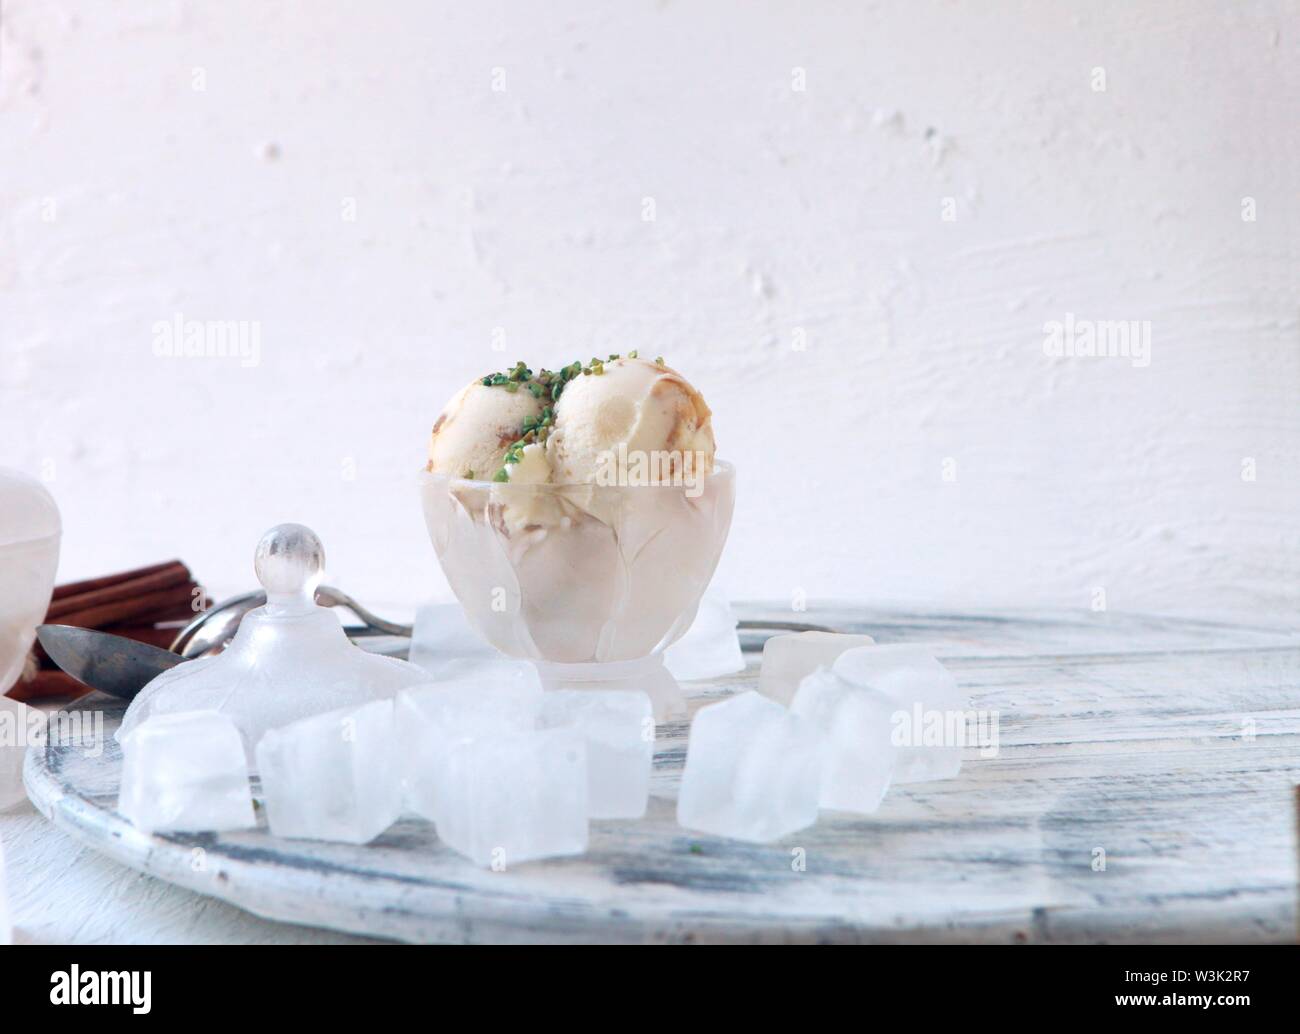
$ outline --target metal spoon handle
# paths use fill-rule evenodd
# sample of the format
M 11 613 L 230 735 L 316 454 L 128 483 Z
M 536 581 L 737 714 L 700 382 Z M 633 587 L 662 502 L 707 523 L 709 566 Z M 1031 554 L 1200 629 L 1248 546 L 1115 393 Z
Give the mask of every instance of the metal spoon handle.
M 324 606 L 342 606 L 348 608 L 367 626 L 385 634 L 410 638 L 413 634 L 413 626 L 389 621 L 379 617 L 346 594 L 330 586 L 320 586 L 315 594 L 317 603 Z
M 835 630 L 827 626 L 817 624 L 788 621 L 742 620 L 738 622 L 738 630 L 764 630 L 798 632 L 812 631 L 833 633 Z
M 168 649 L 187 658 L 197 657 L 232 637 L 246 613 L 266 603 L 265 592 L 256 591 L 229 598 L 199 615 L 183 628 L 172 642 Z M 389 621 L 374 614 L 341 591 L 329 586 L 319 586 L 316 591 L 315 599 L 319 605 L 327 607 L 342 606 L 350 610 L 374 633 L 410 638 L 413 632 L 412 626 Z

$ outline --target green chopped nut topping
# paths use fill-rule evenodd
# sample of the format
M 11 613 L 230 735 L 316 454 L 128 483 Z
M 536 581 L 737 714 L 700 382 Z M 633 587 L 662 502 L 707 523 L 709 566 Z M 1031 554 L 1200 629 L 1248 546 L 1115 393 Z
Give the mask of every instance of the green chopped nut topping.
M 559 401 L 567 384 L 578 376 L 603 375 L 605 363 L 618 361 L 621 357 L 617 354 L 610 354 L 606 360 L 593 356 L 585 366 L 581 360 L 576 360 L 555 371 L 540 369 L 535 375 L 523 360 L 518 361 L 506 371 L 487 374 L 479 380 L 484 387 L 500 387 L 511 393 L 517 393 L 522 385 L 534 399 L 549 401 L 539 415 L 523 417 L 517 437 L 505 451 L 502 466 L 493 476 L 494 482 L 508 481 L 506 466 L 519 463 L 524 445 L 545 442 L 555 423 L 554 405 Z M 638 350 L 628 352 L 628 358 L 638 358 Z M 664 358 L 659 357 L 654 360 L 660 367 L 665 365 Z M 472 479 L 475 473 L 469 470 L 465 476 Z

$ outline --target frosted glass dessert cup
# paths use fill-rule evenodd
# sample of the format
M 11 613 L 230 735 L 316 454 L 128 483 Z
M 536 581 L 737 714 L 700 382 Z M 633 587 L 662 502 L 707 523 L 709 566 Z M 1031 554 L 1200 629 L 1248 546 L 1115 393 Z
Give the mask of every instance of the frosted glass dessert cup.
M 713 473 L 689 485 L 604 485 L 516 484 L 466 480 L 426 471 L 420 475 L 426 525 L 443 570 L 473 629 L 508 656 L 534 661 L 547 687 L 619 686 L 649 691 L 660 715 L 673 711 L 676 687 L 663 665 L 662 652 L 688 630 L 725 544 L 734 506 L 735 470 L 731 464 L 717 461 Z
M 61 523 L 58 508 L 47 490 L 38 482 L 17 472 L 0 468 L 0 696 L 4 696 L 19 678 L 35 638 L 35 630 L 46 614 L 55 580 L 61 539 Z

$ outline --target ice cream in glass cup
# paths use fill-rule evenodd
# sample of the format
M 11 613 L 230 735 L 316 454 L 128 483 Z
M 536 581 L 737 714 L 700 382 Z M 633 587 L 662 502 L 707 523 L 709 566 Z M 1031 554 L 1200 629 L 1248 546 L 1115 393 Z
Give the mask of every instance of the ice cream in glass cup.
M 692 386 L 660 360 L 641 360 L 635 354 L 535 373 L 522 364 L 472 382 L 452 400 L 435 425 L 420 489 L 427 526 L 442 568 L 472 627 L 503 654 L 535 662 L 547 688 L 637 688 L 649 693 L 661 718 L 680 710 L 680 693 L 663 665 L 662 652 L 688 630 L 726 542 L 735 498 L 735 467 L 716 458 L 710 410 Z

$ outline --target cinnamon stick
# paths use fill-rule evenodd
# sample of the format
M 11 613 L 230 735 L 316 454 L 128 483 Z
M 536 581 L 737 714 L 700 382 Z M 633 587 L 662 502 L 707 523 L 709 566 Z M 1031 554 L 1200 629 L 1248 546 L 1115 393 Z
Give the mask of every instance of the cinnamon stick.
M 143 620 L 165 610 L 173 610 L 183 604 L 188 606 L 197 587 L 194 583 L 188 582 L 172 587 L 146 593 L 142 595 L 51 615 L 47 619 L 47 623 L 66 624 L 89 628 L 102 628 L 109 625 Z
M 186 579 L 190 577 L 189 571 L 179 559 L 147 566 L 125 572 L 68 583 L 54 587 L 52 601 L 58 601 L 70 596 L 85 594 L 133 580 L 146 577 L 170 569 L 179 568 L 184 570 Z
M 99 629 L 164 648 L 168 648 L 180 628 L 194 618 L 198 608 L 205 609 L 209 601 L 185 564 L 178 559 L 125 572 L 64 584 L 54 589 L 45 622 Z M 57 669 L 37 643 L 32 651 L 39 668 L 28 672 L 9 692 L 8 696 L 25 701 L 49 697 L 77 697 L 91 691 L 81 683 Z
M 142 573 L 135 573 L 110 584 L 65 594 L 53 599 L 47 613 L 47 623 L 69 623 L 62 620 L 69 614 L 91 611 L 125 601 L 135 600 L 152 593 L 160 592 L 191 582 L 190 573 L 183 563 L 176 561 Z
M 39 699 L 56 697 L 74 699 L 92 692 L 90 688 L 75 678 L 57 669 L 42 669 L 31 679 L 20 679 L 10 690 L 6 696 L 19 701 L 28 702 Z

